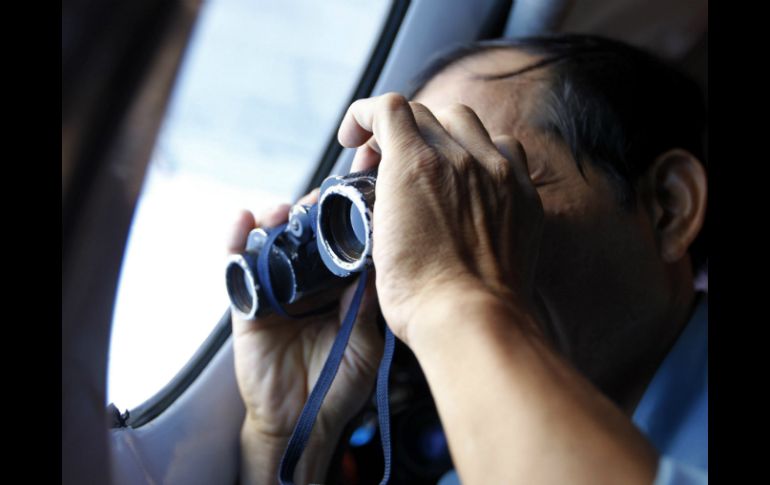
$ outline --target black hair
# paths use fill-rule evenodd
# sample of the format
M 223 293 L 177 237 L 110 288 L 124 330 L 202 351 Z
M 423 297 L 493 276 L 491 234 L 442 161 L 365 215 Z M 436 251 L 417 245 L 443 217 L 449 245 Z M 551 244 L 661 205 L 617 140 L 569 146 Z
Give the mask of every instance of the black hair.
M 537 56 L 539 60 L 523 68 L 501 74 L 478 76 L 482 80 L 490 81 L 510 78 L 538 69 L 545 69 L 548 83 L 536 127 L 561 137 L 569 147 L 582 175 L 583 163 L 587 160 L 598 168 L 613 182 L 620 204 L 629 211 L 636 208 L 635 184 L 659 155 L 672 148 L 682 148 L 694 155 L 707 169 L 706 150 L 707 117 L 703 94 L 696 82 L 669 64 L 649 53 L 621 42 L 594 35 L 570 34 L 557 34 L 546 36 L 482 41 L 455 48 L 435 59 L 413 81 L 411 93 L 416 94 L 437 74 L 458 60 L 493 49 L 515 49 Z M 707 260 L 706 241 L 706 221 L 689 250 L 695 271 Z

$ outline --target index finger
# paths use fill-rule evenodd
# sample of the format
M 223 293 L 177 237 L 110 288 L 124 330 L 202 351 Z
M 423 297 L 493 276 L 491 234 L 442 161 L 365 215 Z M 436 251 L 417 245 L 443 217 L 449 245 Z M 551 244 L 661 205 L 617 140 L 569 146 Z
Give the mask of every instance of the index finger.
M 412 110 L 408 102 L 402 95 L 395 93 L 390 93 L 379 96 L 355 101 L 348 109 L 338 131 L 338 140 L 343 146 L 351 148 L 364 145 L 373 137 L 384 156 L 392 152 L 403 151 L 407 146 L 416 151 L 427 145 L 421 136 Z M 396 157 L 395 160 L 408 161 L 408 157 Z
M 226 244 L 227 250 L 227 254 L 235 254 L 243 251 L 247 240 L 248 234 L 257 224 L 251 211 L 245 210 L 241 210 L 234 221 Z
M 267 209 L 256 219 L 250 210 L 241 210 L 236 218 L 233 222 L 226 242 L 227 254 L 235 254 L 243 252 L 248 238 L 250 231 L 258 227 L 273 227 L 282 223 L 287 219 L 290 206 L 289 204 L 283 204 Z

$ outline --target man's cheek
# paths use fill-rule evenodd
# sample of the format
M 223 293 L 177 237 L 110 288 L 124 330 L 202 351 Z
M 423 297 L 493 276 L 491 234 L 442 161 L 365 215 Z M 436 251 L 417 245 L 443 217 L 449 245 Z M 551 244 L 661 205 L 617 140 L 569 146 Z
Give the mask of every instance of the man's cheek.
M 570 274 L 572 270 L 573 259 L 579 249 L 580 241 L 576 241 L 574 225 L 562 217 L 546 214 L 544 224 L 537 268 L 536 283 L 541 284 L 552 283 Z

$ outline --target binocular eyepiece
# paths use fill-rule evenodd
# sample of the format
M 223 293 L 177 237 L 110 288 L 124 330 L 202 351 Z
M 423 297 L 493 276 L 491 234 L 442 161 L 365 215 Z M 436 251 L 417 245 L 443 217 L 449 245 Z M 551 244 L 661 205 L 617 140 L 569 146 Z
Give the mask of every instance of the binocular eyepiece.
M 318 201 L 317 236 L 316 240 L 321 257 L 328 269 L 337 276 L 344 277 L 352 273 L 361 271 L 367 265 L 371 265 L 373 207 L 375 199 L 376 172 L 352 174 L 344 177 L 329 177 L 322 183 Z
M 266 284 L 271 289 L 273 298 L 281 305 L 293 303 L 305 296 L 329 287 L 347 282 L 352 275 L 372 265 L 372 212 L 375 199 L 376 169 L 369 171 L 329 177 L 322 183 L 317 205 L 295 205 L 290 210 L 288 221 L 282 228 L 275 228 L 270 231 L 258 227 L 250 232 L 244 252 L 229 257 L 226 270 L 226 285 L 232 309 L 244 319 L 250 319 L 273 312 L 266 293 Z M 267 251 L 269 282 L 259 281 L 258 260 L 263 251 Z M 271 231 L 281 231 L 277 236 Z M 272 237 L 274 243 L 268 245 Z

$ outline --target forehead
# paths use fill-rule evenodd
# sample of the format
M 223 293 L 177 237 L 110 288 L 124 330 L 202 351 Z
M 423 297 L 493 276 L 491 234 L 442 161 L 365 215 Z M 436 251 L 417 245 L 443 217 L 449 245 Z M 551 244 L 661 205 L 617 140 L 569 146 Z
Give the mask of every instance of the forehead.
M 543 58 L 510 48 L 503 48 L 482 52 L 457 61 L 433 77 L 418 93 L 413 100 L 423 104 L 440 117 L 443 109 L 457 103 L 470 107 L 478 116 L 491 137 L 511 136 L 520 141 L 524 149 L 533 181 L 540 187 L 541 195 L 546 196 L 559 192 L 559 198 L 584 198 L 586 191 L 609 192 L 608 183 L 591 164 L 584 164 L 584 171 L 581 175 L 570 150 L 561 137 L 545 130 L 544 118 L 549 78 L 548 68 L 537 68 L 514 76 L 491 80 L 482 78 L 512 73 L 531 66 Z
M 503 49 L 493 49 L 472 55 L 455 62 L 440 72 L 427 83 L 414 99 L 435 112 L 453 104 L 460 103 L 468 106 L 474 110 L 492 136 L 506 134 L 536 126 L 534 120 L 539 117 L 538 100 L 542 99 L 542 92 L 547 86 L 547 70 L 537 69 L 518 75 L 502 79 L 490 80 L 485 77 L 503 75 L 528 67 L 542 58 L 510 48 Z
M 502 79 L 489 80 L 484 77 L 508 74 L 528 67 L 541 60 L 539 57 L 510 48 L 503 48 L 486 51 L 461 59 L 435 75 L 413 99 L 423 104 L 439 116 L 443 109 L 457 103 L 470 107 L 477 115 L 493 139 L 499 136 L 512 136 L 521 142 L 526 153 L 531 171 L 537 172 L 543 169 L 546 163 L 552 167 L 559 165 L 563 174 L 578 175 L 577 169 L 567 147 L 560 138 L 542 129 L 542 116 L 546 89 L 548 89 L 548 70 L 541 68 Z

